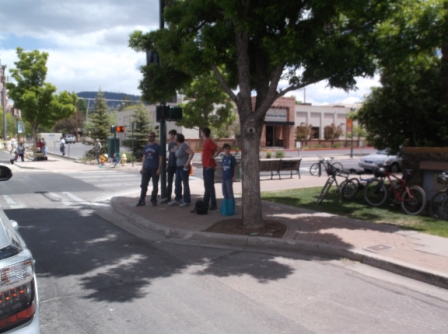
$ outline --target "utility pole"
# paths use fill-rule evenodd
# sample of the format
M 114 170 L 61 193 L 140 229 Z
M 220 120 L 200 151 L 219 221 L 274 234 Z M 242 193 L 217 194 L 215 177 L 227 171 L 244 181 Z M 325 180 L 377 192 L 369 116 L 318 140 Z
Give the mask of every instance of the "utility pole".
M 162 160 L 162 167 L 160 172 L 161 198 L 166 198 L 166 121 L 164 117 L 160 121 L 159 126 L 160 132 L 159 130 L 160 136 L 160 143 L 162 154 L 163 159 Z M 164 21 L 163 17 L 164 7 L 164 0 L 159 0 L 159 26 L 160 30 L 164 29 Z M 161 105 L 164 107 L 166 103 L 165 101 L 161 101 Z M 161 61 L 160 57 L 157 57 L 160 65 L 161 65 Z
M 6 81 L 6 75 L 5 73 L 6 69 L 6 65 L 1 65 L 2 73 L 1 81 L 2 85 L 2 99 L 3 119 L 3 137 L 4 143 L 6 140 L 6 129 L 7 125 L 6 120 L 6 110 L 5 105 L 6 105 L 5 101 L 6 95 L 6 89 L 5 85 Z

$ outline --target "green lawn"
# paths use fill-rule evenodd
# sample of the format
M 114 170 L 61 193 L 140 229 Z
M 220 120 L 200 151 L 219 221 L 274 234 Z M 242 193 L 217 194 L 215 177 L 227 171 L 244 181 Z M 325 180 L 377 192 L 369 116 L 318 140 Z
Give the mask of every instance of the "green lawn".
M 408 215 L 402 211 L 400 203 L 394 205 L 390 202 L 386 202 L 382 207 L 373 207 L 366 203 L 364 199 L 364 195 L 362 191 L 358 192 L 353 200 L 339 202 L 339 197 L 335 194 L 335 189 L 334 185 L 321 204 L 317 206 L 316 201 L 322 187 L 304 188 L 273 192 L 262 192 L 261 196 L 263 200 L 289 205 L 321 212 L 325 212 L 356 219 L 378 223 L 387 223 L 402 226 L 400 227 L 443 237 L 448 237 L 448 222 L 433 219 L 425 215 L 416 216 Z

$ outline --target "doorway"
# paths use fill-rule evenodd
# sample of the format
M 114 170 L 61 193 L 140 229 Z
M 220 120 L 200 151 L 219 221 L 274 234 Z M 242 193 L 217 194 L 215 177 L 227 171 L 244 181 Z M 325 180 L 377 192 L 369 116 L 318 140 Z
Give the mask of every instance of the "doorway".
M 266 147 L 270 147 L 274 146 L 274 126 L 266 126 Z

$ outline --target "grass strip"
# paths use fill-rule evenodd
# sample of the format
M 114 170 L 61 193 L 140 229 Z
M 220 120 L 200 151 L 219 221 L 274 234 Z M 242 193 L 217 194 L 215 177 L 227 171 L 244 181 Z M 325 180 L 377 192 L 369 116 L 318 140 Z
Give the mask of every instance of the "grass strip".
M 379 207 L 373 207 L 366 203 L 364 199 L 364 193 L 360 190 L 353 200 L 339 202 L 339 198 L 336 194 L 336 188 L 334 185 L 320 205 L 316 204 L 317 198 L 321 191 L 321 187 L 304 188 L 270 192 L 262 192 L 261 197 L 264 200 L 307 209 L 320 212 L 324 212 L 334 214 L 364 221 L 368 221 L 376 223 L 385 223 L 400 226 L 404 229 L 414 230 L 420 232 L 443 237 L 448 237 L 448 222 L 434 219 L 430 217 L 425 213 L 418 216 L 407 215 L 401 208 L 401 203 L 393 204 L 389 201 Z

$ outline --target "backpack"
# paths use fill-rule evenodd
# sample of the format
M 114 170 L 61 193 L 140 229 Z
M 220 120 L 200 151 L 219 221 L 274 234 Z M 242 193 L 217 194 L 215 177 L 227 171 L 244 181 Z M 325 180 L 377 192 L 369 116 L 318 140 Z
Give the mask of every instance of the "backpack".
M 200 198 L 196 201 L 194 209 L 190 212 L 193 213 L 195 213 L 200 215 L 207 214 L 208 214 L 208 205 L 204 202 L 202 198 Z

